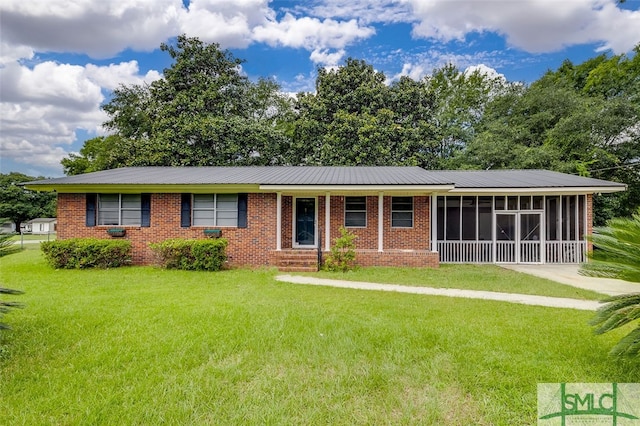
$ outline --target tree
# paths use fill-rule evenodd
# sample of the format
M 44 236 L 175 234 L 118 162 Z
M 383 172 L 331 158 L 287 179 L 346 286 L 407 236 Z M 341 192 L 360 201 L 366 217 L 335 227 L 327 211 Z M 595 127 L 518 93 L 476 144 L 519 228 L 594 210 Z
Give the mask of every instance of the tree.
M 597 228 L 590 238 L 594 245 L 594 250 L 590 256 L 591 261 L 582 266 L 581 273 L 592 276 L 616 278 L 640 283 L 640 211 L 630 218 L 612 219 L 607 227 Z M 600 308 L 590 324 L 597 327 L 594 333 L 601 334 L 619 328 L 640 318 L 640 292 L 625 295 L 615 296 L 603 301 L 607 303 Z M 640 356 L 640 324 L 638 326 L 621 339 L 611 351 L 613 355 Z
M 434 70 L 432 74 L 424 78 L 425 89 L 433 99 L 432 124 L 434 131 L 432 142 L 427 142 L 428 147 L 432 150 L 433 160 L 424 167 L 432 169 L 454 168 L 462 166 L 451 160 L 465 150 L 469 143 L 474 139 L 478 124 L 482 118 L 487 104 L 491 98 L 504 91 L 508 86 L 503 78 L 490 76 L 478 69 L 466 72 L 460 71 L 454 64 L 449 64 Z
M 288 147 L 287 128 L 283 123 L 291 110 L 290 100 L 279 92 L 279 87 L 274 81 L 262 79 L 254 83 L 241 73 L 240 66 L 243 61 L 234 57 L 229 51 L 221 50 L 218 44 L 206 44 L 197 39 L 183 35 L 178 37 L 175 45 L 162 44 L 161 49 L 175 61 L 165 70 L 162 78 L 148 85 L 122 86 L 115 90 L 112 99 L 102 107 L 110 118 L 103 124 L 113 135 L 87 141 L 80 153 L 63 160 L 65 171 L 71 173 L 99 170 L 123 166 L 163 165 L 168 166 L 235 165 L 261 165 L 282 163 Z
M 41 193 L 29 191 L 20 186 L 19 183 L 42 179 L 42 177 L 35 178 L 21 173 L 13 172 L 8 174 L 0 174 L 0 218 L 6 218 L 16 224 L 16 229 L 20 229 L 22 222 L 39 217 L 56 217 L 56 194 L 45 192 Z

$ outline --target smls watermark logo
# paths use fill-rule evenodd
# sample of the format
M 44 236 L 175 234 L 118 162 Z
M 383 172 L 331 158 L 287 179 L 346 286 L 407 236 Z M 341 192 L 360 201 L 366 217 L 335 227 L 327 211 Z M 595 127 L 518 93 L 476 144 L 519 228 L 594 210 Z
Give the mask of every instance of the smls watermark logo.
M 636 383 L 545 383 L 538 385 L 538 425 L 549 426 L 553 425 L 570 426 L 587 425 L 591 426 L 602 425 L 624 426 L 629 425 L 640 425 L 640 384 Z

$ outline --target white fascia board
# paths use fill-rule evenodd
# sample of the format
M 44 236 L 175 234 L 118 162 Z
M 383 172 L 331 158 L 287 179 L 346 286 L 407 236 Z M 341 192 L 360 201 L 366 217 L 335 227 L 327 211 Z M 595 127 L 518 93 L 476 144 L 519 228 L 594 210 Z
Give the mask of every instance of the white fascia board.
M 419 193 L 446 192 L 453 189 L 455 185 L 260 185 L 259 190 L 266 192 L 274 191 L 277 192 L 298 192 L 302 193 L 319 191 L 324 193 L 329 192 L 333 193 L 338 192 L 356 192 L 360 193 L 365 192 L 370 192 L 374 193 L 383 192 L 414 192 Z
M 626 185 L 623 187 L 619 186 L 611 187 L 560 187 L 538 188 L 456 188 L 448 192 L 448 194 L 465 195 L 492 194 L 499 195 L 537 195 L 560 194 L 582 194 L 605 193 L 609 193 L 625 191 L 627 189 Z

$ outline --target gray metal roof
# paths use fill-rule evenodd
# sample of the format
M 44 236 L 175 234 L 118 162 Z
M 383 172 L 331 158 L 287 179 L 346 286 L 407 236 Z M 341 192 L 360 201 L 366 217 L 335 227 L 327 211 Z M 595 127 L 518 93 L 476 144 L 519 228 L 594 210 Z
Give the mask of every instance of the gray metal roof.
M 456 189 L 505 188 L 558 188 L 571 187 L 575 188 L 586 187 L 619 187 L 623 188 L 627 185 L 619 183 L 545 170 L 463 170 L 461 171 L 430 171 L 436 174 L 442 179 L 450 181 L 455 184 Z
M 100 184 L 152 184 L 159 185 L 210 184 L 302 185 L 438 185 L 452 183 L 419 167 L 322 167 L 278 166 L 260 167 L 129 167 L 26 183 L 27 186 L 47 185 Z
M 130 167 L 108 170 L 85 174 L 24 183 L 25 186 L 37 189 L 38 186 L 63 188 L 67 185 L 240 185 L 248 184 L 265 185 L 439 185 L 455 185 L 455 189 L 532 188 L 618 188 L 625 189 L 626 185 L 619 183 L 543 170 L 443 171 L 428 171 L 418 167 L 357 167 L 271 166 L 261 167 Z

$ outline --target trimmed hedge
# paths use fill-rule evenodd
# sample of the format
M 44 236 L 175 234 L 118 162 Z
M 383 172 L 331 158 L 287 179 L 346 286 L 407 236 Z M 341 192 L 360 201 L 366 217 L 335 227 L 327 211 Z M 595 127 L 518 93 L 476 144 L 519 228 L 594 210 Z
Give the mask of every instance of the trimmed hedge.
M 110 240 L 91 238 L 74 238 L 72 239 L 50 241 L 41 243 L 41 249 L 48 263 L 53 267 L 57 269 L 115 268 L 131 264 L 131 243 L 127 240 Z
M 226 250 L 228 243 L 227 239 L 187 239 L 177 238 L 166 240 L 160 243 L 153 243 L 149 245 L 154 252 L 158 263 L 163 267 L 169 269 L 193 270 L 208 271 L 219 271 L 223 266 L 227 259 Z

